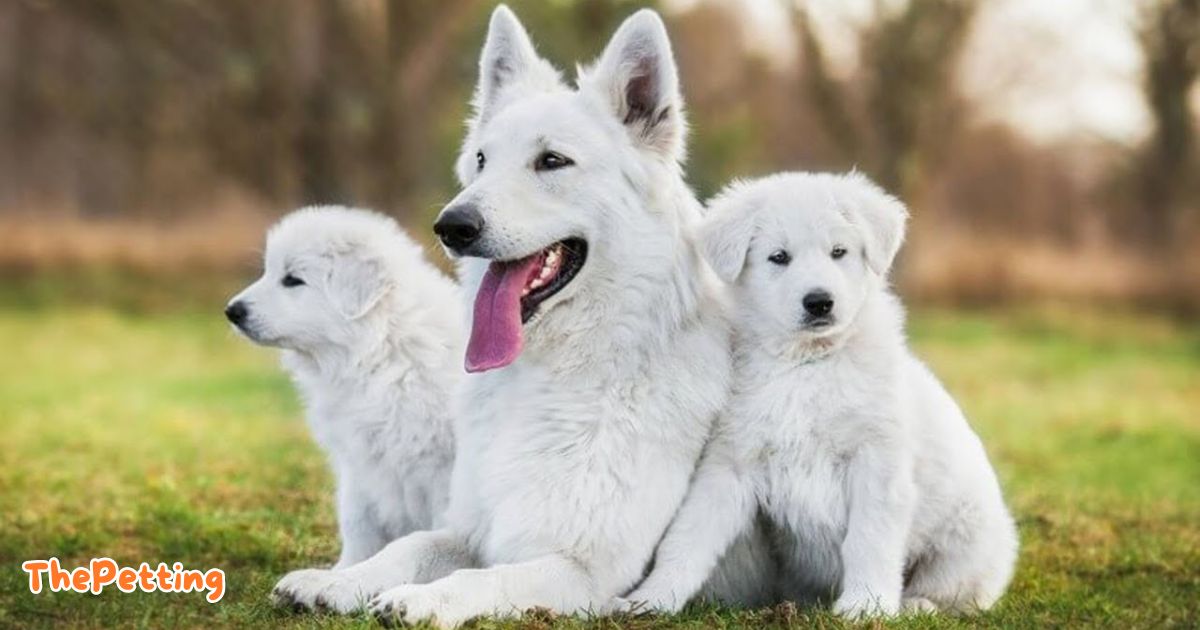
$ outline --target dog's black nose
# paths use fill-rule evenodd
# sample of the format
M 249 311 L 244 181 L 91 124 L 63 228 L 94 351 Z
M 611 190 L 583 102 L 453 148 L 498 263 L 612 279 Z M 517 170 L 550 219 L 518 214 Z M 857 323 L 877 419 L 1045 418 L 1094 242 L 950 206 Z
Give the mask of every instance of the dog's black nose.
M 803 297 L 802 302 L 804 309 L 809 315 L 817 317 L 822 317 L 826 316 L 831 312 L 834 305 L 834 301 L 831 295 L 827 291 L 821 290 L 809 292 Z
M 228 305 L 224 311 L 225 315 L 230 322 L 235 325 L 241 325 L 247 317 L 248 311 L 245 305 L 242 301 L 237 301 Z
M 484 227 L 484 220 L 476 205 L 466 203 L 456 205 L 448 208 L 443 211 L 434 225 L 434 231 L 444 245 L 456 251 L 464 249 L 479 239 Z

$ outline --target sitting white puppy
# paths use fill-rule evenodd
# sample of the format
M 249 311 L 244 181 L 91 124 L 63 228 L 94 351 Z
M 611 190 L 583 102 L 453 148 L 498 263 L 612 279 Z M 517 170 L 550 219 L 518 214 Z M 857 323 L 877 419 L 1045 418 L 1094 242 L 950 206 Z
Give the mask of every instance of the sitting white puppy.
M 830 601 L 844 615 L 895 614 L 903 608 L 964 611 L 989 607 L 1000 597 L 1011 577 L 1017 548 L 1016 532 L 983 446 L 944 387 L 906 348 L 901 307 L 885 279 L 903 236 L 906 208 L 862 176 L 794 173 L 734 185 L 715 200 L 700 233 L 705 254 L 716 271 L 732 285 L 737 314 L 733 396 L 698 467 L 688 495 L 658 549 L 653 572 L 625 601 L 667 611 L 677 611 L 696 593 L 728 546 L 761 513 L 770 525 L 780 566 L 780 595 L 801 602 Z
M 263 276 L 232 299 L 224 312 L 238 331 L 255 343 L 282 348 L 283 363 L 306 402 L 309 427 L 328 457 L 337 481 L 336 504 L 342 548 L 337 567 L 347 567 L 369 557 L 398 537 L 435 526 L 446 505 L 454 450 L 450 401 L 461 375 L 465 325 L 456 285 L 426 261 L 421 248 L 406 236 L 392 219 L 368 211 L 335 207 L 314 207 L 293 212 L 268 233 Z

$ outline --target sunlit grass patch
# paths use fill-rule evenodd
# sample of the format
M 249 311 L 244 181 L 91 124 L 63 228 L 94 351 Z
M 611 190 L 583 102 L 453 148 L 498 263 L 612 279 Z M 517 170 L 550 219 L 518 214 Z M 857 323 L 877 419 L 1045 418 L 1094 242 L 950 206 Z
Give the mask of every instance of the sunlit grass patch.
M 298 404 L 272 353 L 246 344 L 229 333 L 216 311 L 139 316 L 106 309 L 50 309 L 0 313 L 0 486 L 0 626 L 242 626 L 350 627 L 374 625 L 372 620 L 296 614 L 271 609 L 265 596 L 276 579 L 292 568 L 331 562 L 337 550 L 328 473 L 305 428 Z M 942 377 L 988 445 L 1021 528 L 1023 546 L 1019 569 L 1010 593 L 995 610 L 977 618 L 911 617 L 881 625 L 904 628 L 1085 626 L 1188 627 L 1200 620 L 1200 328 L 1190 323 L 1142 314 L 1051 309 L 1001 313 L 926 311 L 915 314 L 910 326 L 918 352 Z M 212 606 L 196 594 L 29 594 L 19 562 L 54 555 L 70 567 L 102 554 L 125 564 L 178 560 L 191 567 L 221 567 L 229 574 L 226 598 Z M 677 617 L 559 618 L 539 612 L 515 622 L 480 621 L 479 627 L 577 628 L 842 627 L 829 613 L 783 606 L 759 612 L 696 607 Z

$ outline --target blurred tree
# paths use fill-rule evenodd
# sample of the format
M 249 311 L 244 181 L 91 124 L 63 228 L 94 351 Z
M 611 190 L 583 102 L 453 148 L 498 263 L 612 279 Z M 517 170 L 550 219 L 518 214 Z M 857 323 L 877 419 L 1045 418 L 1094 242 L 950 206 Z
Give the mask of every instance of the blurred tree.
M 477 0 L 393 0 L 385 4 L 386 42 L 386 58 L 375 101 L 379 105 L 378 124 L 373 133 L 373 157 L 383 172 L 381 188 L 374 203 L 387 208 L 413 201 L 412 192 L 421 189 L 424 182 L 437 179 L 436 174 L 430 172 L 429 155 L 434 138 L 429 132 L 428 120 L 436 113 L 436 104 L 446 97 L 454 75 L 444 72 L 443 61 L 450 56 L 450 49 L 455 46 L 471 11 L 476 8 Z M 448 170 L 448 166 L 440 165 L 441 169 Z
M 36 28 L 27 14 L 28 9 L 20 3 L 5 3 L 0 8 L 0 43 L 4 47 L 3 83 L 1 89 L 5 96 L 0 102 L 0 173 L 7 173 L 11 181 L 6 183 L 0 174 L 0 202 L 6 205 L 19 203 L 22 196 L 30 191 L 21 191 L 13 184 L 24 175 L 27 163 L 17 158 L 18 148 L 30 147 L 33 133 L 39 126 L 39 109 L 34 82 Z
M 915 187 L 942 156 L 953 127 L 960 123 L 956 75 L 963 48 L 978 8 L 975 0 L 913 0 L 899 5 L 881 0 L 874 0 L 876 18 L 861 31 L 862 62 L 868 92 L 867 109 L 875 137 L 874 173 L 882 185 L 912 202 L 917 194 Z
M 841 81 L 828 69 L 826 49 L 802 4 L 795 11 L 795 28 L 800 45 L 801 88 L 806 107 L 816 114 L 839 157 L 833 161 L 860 166 L 886 188 L 913 204 L 920 204 L 923 197 L 920 187 L 931 182 L 928 172 L 937 168 L 966 118 L 956 74 L 979 4 L 974 0 L 913 0 L 898 3 L 875 0 L 872 18 L 858 28 L 860 62 L 853 75 Z
M 25 209 L 172 219 L 227 208 L 277 213 L 303 203 L 359 203 L 395 214 L 423 236 L 431 216 L 454 190 L 452 163 L 460 142 L 491 2 L 460 0 L 12 0 L 0 3 L 0 214 Z M 1168 239 L 1189 242 L 1178 225 L 1200 224 L 1186 209 L 1200 207 L 1195 114 L 1187 105 L 1197 92 L 1197 0 L 1149 0 L 1137 29 L 1146 52 L 1145 95 L 1155 121 L 1153 135 L 1137 151 L 1071 137 L 1044 144 L 1010 124 L 980 116 L 960 90 L 961 62 L 977 21 L 988 19 L 983 0 L 880 0 L 847 31 L 857 64 L 836 65 L 831 32 L 817 27 L 814 2 L 791 1 L 796 58 L 782 60 L 758 40 L 757 22 L 741 1 L 662 2 L 680 68 L 692 128 L 687 178 L 704 197 L 734 178 L 785 169 L 842 170 L 857 166 L 905 199 L 914 210 L 913 239 L 956 230 L 963 239 L 1080 245 L 1110 242 L 1131 233 L 1142 250 L 1157 248 Z M 573 79 L 572 63 L 594 60 L 621 19 L 649 3 L 641 0 L 509 0 L 544 55 Z M 1122 177 L 1100 186 L 1120 158 Z M 1055 51 L 1033 45 L 1031 59 Z
M 1152 244 L 1169 241 L 1179 213 L 1186 205 L 1184 195 L 1196 193 L 1197 162 L 1195 140 L 1196 113 L 1190 109 L 1191 90 L 1200 74 L 1200 0 L 1156 0 L 1145 8 L 1139 35 L 1145 59 L 1144 92 L 1153 120 L 1153 130 L 1141 161 L 1141 190 L 1143 217 L 1139 223 L 1142 228 L 1142 238 Z
M 702 197 L 708 197 L 731 179 L 760 173 L 774 162 L 768 158 L 772 146 L 781 143 L 780 135 L 791 139 L 803 133 L 792 120 L 784 124 L 789 133 L 772 135 L 765 132 L 789 109 L 789 103 L 779 97 L 787 95 L 780 88 L 791 83 L 765 67 L 761 60 L 729 53 L 744 49 L 744 37 L 736 17 L 727 4 L 705 3 L 682 15 L 675 16 L 671 26 L 672 40 L 680 67 L 681 83 L 686 103 L 686 114 L 695 132 L 689 135 L 689 152 L 686 171 L 688 179 Z
M 843 160 L 853 160 L 862 153 L 862 141 L 857 122 L 854 118 L 852 107 L 843 88 L 833 76 L 828 66 L 827 55 L 804 6 L 797 3 L 794 20 L 802 56 L 801 85 L 805 97 L 828 129 L 835 146 Z

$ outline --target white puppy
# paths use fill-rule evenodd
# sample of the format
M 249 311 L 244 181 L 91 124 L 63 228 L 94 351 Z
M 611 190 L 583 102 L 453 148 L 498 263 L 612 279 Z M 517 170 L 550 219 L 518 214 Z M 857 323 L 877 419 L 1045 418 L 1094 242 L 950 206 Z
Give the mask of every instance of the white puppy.
M 337 480 L 337 513 L 342 545 L 338 566 L 348 566 L 367 558 L 398 537 L 436 524 L 447 503 L 454 448 L 449 402 L 463 372 L 460 365 L 465 329 L 457 286 L 424 260 L 421 248 L 406 236 L 392 219 L 366 211 L 334 207 L 313 207 L 290 214 L 268 233 L 263 276 L 231 300 L 225 313 L 237 330 L 255 343 L 282 348 L 282 362 L 306 401 L 308 422 L 315 437 L 328 456 Z
M 985 451 L 955 403 L 931 373 L 905 348 L 902 308 L 887 286 L 886 274 L 901 243 L 907 210 L 861 175 L 783 174 L 733 186 L 713 201 L 702 235 L 706 255 L 719 274 L 733 284 L 737 314 L 733 396 L 701 461 L 686 500 L 657 551 L 655 571 L 625 600 L 663 610 L 677 610 L 695 594 L 731 541 L 761 512 L 772 525 L 781 573 L 780 594 L 797 602 L 834 601 L 834 610 L 845 615 L 893 614 L 905 607 L 962 611 L 985 608 L 997 601 L 1011 577 L 1017 546 L 1016 533 Z

